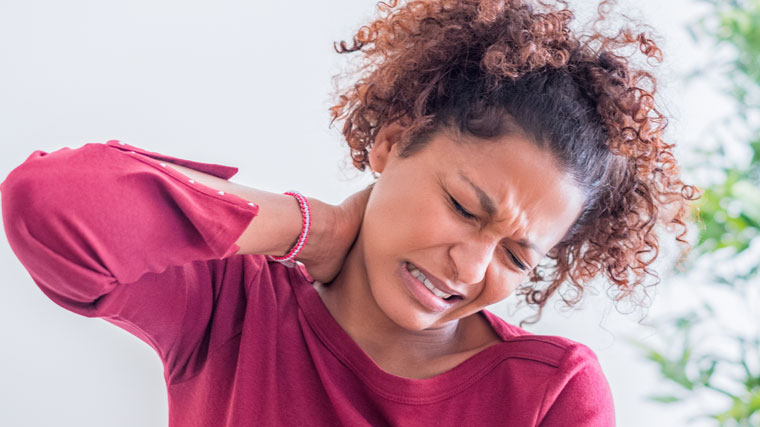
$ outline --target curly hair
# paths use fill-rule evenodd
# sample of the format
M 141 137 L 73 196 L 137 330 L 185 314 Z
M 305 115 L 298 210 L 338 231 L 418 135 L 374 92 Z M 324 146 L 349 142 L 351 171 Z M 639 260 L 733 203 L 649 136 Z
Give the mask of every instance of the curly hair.
M 578 36 L 568 28 L 574 17 L 565 0 L 556 5 L 517 0 L 412 0 L 400 6 L 396 0 L 378 3 L 380 17 L 358 30 L 350 47 L 344 40 L 334 46 L 338 53 L 360 52 L 359 75 L 349 88 L 339 92 L 335 105 L 330 108 L 332 122 L 345 120 L 342 132 L 350 148 L 353 165 L 363 171 L 368 165 L 368 153 L 380 128 L 395 121 L 403 124 L 400 155 L 406 158 L 424 146 L 438 130 L 454 130 L 485 139 L 519 132 L 541 147 L 549 149 L 587 197 L 581 214 L 562 240 L 548 252 L 543 263 L 531 271 L 528 282 L 516 290 L 528 303 L 539 307 L 533 321 L 524 320 L 519 324 L 538 322 L 546 301 L 567 281 L 578 291 L 574 299 L 561 298 L 571 307 L 582 299 L 585 284 L 603 273 L 617 292 L 616 302 L 632 296 L 650 274 L 659 283 L 658 273 L 649 268 L 660 252 L 656 225 L 681 228 L 675 239 L 688 249 L 686 218 L 690 211 L 688 202 L 699 198 L 698 188 L 684 184 L 670 144 L 661 139 L 668 120 L 655 106 L 656 79 L 650 71 L 635 66 L 632 56 L 620 52 L 632 47 L 646 57 L 645 63 L 662 62 L 662 53 L 652 38 L 624 27 L 614 36 L 605 36 L 596 29 L 609 11 L 610 0 L 601 1 L 592 33 Z

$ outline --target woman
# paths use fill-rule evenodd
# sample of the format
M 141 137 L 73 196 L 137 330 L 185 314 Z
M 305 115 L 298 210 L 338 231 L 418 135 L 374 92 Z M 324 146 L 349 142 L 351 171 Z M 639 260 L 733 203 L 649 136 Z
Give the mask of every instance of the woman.
M 341 121 L 355 167 L 375 173 L 375 182 L 336 207 L 296 193 L 273 194 L 228 181 L 238 169 L 177 158 L 115 141 L 46 153 L 37 150 L 1 184 L 4 227 L 11 247 L 42 291 L 60 306 L 87 317 L 100 317 L 136 335 L 154 348 L 164 364 L 171 426 L 306 425 L 412 425 L 611 426 L 615 421 L 611 392 L 594 353 L 584 345 L 562 337 L 534 335 L 484 310 L 516 291 L 540 309 L 564 282 L 582 293 L 584 284 L 601 273 L 617 287 L 621 300 L 642 285 L 659 248 L 655 225 L 683 225 L 695 189 L 681 182 L 671 146 L 661 139 L 666 120 L 653 105 L 654 77 L 614 52 L 631 45 L 655 60 L 661 54 L 653 41 L 625 30 L 611 38 L 596 33 L 581 37 L 570 31 L 571 11 L 524 1 L 427 1 L 381 4 L 381 17 L 359 30 L 350 46 L 343 41 L 337 51 L 362 55 L 357 78 L 331 109 L 334 121 Z

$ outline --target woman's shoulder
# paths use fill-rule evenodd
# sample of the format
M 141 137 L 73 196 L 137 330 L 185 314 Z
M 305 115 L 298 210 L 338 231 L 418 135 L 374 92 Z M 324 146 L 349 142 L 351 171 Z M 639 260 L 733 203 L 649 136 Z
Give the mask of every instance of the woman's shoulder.
M 498 345 L 505 357 L 512 357 L 543 364 L 566 371 L 572 371 L 585 365 L 592 364 L 598 365 L 598 357 L 592 349 L 584 344 L 566 337 L 554 335 L 538 335 L 507 322 L 493 313 L 483 310 L 484 315 L 501 338 L 503 342 Z

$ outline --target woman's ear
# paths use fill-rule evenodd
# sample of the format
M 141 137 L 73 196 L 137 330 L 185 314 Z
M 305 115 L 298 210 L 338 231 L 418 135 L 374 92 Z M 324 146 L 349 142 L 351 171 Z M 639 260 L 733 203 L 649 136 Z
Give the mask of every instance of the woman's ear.
M 381 173 L 386 167 L 389 159 L 397 155 L 398 145 L 402 132 L 405 128 L 397 122 L 394 122 L 381 127 L 377 134 L 374 142 L 369 152 L 369 160 L 370 166 L 374 172 Z

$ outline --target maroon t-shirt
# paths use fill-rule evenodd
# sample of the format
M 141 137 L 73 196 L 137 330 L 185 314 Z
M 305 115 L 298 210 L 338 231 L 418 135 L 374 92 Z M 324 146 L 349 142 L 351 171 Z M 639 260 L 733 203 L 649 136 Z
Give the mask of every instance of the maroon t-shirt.
M 87 317 L 99 317 L 131 333 L 150 345 L 162 359 L 168 392 L 169 426 L 416 426 L 615 426 L 612 394 L 594 352 L 584 345 L 562 337 L 535 335 L 507 323 L 486 310 L 479 311 L 503 340 L 446 372 L 427 379 L 408 379 L 385 372 L 354 342 L 329 313 L 301 265 L 289 266 L 260 255 L 238 255 L 235 242 L 259 211 L 256 203 L 196 182 L 161 162 L 165 160 L 228 180 L 237 173 L 237 168 L 182 159 L 152 152 L 113 140 L 50 152 L 35 151 L 1 183 L 3 224 L 11 248 L 43 293 L 62 308 Z

